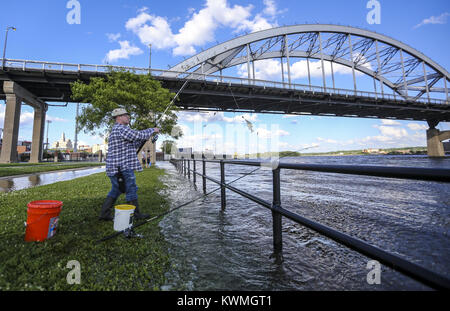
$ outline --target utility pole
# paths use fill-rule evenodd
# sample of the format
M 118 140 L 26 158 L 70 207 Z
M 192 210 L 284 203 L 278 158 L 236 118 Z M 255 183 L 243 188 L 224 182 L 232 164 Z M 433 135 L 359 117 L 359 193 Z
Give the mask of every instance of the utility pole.
M 72 151 L 77 152 L 77 142 L 78 126 L 78 119 L 77 121 L 79 114 L 79 103 L 77 103 L 76 113 L 76 117 L 75 132 L 74 146 L 74 150 Z
M 49 149 L 48 136 L 49 128 L 49 124 L 52 122 L 49 120 L 47 120 L 47 130 L 46 143 L 46 147 L 47 151 Z
M 151 50 L 152 46 L 153 45 L 149 44 L 149 74 L 151 74 L 151 58 L 152 54 Z
M 4 69 L 5 65 L 5 58 L 7 42 L 8 33 L 9 29 L 11 29 L 15 31 L 16 31 L 16 28 L 11 26 L 8 26 L 6 29 L 5 39 L 3 52 L 2 65 L 2 70 Z

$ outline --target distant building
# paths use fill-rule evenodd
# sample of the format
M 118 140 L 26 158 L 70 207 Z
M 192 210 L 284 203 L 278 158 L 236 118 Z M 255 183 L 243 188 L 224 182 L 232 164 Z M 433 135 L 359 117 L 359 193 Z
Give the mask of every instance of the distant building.
M 192 152 L 192 147 L 188 147 L 190 148 L 179 148 L 176 150 L 176 154 L 175 157 L 178 158 L 184 157 L 185 158 L 191 158 Z
M 83 151 L 91 152 L 92 151 L 91 146 L 87 145 L 79 145 L 78 148 L 78 150 Z
M 96 153 L 101 150 L 103 154 L 106 154 L 107 152 L 107 144 L 94 144 L 92 147 L 92 153 Z
M 31 151 L 31 146 L 32 142 L 30 141 L 18 141 L 17 146 L 17 153 L 20 154 L 30 151 Z
M 379 153 L 380 151 L 379 149 L 375 149 L 369 148 L 370 149 L 365 149 L 362 151 L 363 153 L 374 154 Z
M 450 153 L 450 141 L 446 141 L 448 142 L 443 142 L 444 152 L 446 153 Z
M 63 132 L 60 140 L 53 143 L 52 148 L 57 149 L 65 150 L 66 149 L 72 149 L 73 147 L 72 143 L 70 139 L 66 140 L 65 135 L 65 133 Z

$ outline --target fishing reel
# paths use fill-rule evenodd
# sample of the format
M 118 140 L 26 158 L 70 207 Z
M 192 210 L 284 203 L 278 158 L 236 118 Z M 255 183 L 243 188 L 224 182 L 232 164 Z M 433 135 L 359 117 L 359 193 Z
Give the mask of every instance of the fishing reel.
M 143 238 L 144 236 L 141 234 L 136 233 L 133 229 L 132 227 L 125 229 L 123 233 L 125 237 L 130 239 L 131 238 L 135 238 L 135 237 L 139 238 Z
M 158 134 L 156 134 L 152 137 L 151 142 L 154 144 L 158 139 Z
M 122 193 L 126 193 L 126 189 L 125 180 L 121 172 L 120 171 L 117 175 L 118 181 L 119 189 Z

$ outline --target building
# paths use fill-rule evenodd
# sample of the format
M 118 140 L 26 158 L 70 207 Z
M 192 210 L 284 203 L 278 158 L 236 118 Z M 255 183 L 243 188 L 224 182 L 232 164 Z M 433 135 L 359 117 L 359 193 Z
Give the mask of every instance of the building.
M 450 141 L 446 141 L 448 142 L 443 142 L 443 146 L 445 154 L 446 153 L 450 153 Z
M 87 145 L 79 145 L 78 147 L 78 151 L 85 151 L 89 153 L 93 152 L 92 151 L 92 150 L 91 146 Z
M 52 146 L 53 149 L 62 149 L 60 150 L 72 149 L 73 147 L 72 143 L 70 139 L 66 140 L 65 135 L 65 133 L 63 132 L 60 140 L 53 143 Z
M 361 152 L 371 154 L 376 154 L 380 152 L 380 150 L 378 149 L 368 148 L 370 149 L 365 149 Z
M 107 152 L 107 144 L 94 144 L 92 147 L 92 153 L 94 153 L 94 154 L 98 152 L 98 151 L 102 151 L 103 154 L 106 154 Z
M 190 148 L 178 148 L 175 153 L 175 157 L 178 158 L 184 157 L 185 158 L 191 158 L 192 154 L 192 147 L 188 147 Z

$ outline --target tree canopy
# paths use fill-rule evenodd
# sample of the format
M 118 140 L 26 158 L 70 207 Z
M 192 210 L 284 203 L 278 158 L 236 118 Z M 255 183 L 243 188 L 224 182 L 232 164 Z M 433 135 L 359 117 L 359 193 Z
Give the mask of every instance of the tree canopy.
M 84 103 L 88 103 L 88 105 L 83 105 L 80 113 L 77 119 L 78 123 L 78 130 L 82 130 L 86 133 L 95 134 L 103 136 L 102 130 L 109 131 L 114 124 L 114 120 L 111 115 L 112 111 L 116 108 L 124 108 L 131 116 L 130 125 L 135 131 L 158 126 L 161 134 L 167 134 L 176 139 L 182 136 L 182 133 L 176 125 L 178 119 L 175 113 L 178 109 L 174 104 L 169 108 L 164 116 L 161 115 L 168 106 L 175 95 L 168 90 L 162 87 L 160 82 L 154 79 L 149 75 L 140 75 L 126 71 L 111 71 L 104 77 L 91 77 L 89 84 L 79 80 L 71 84 L 72 96 L 73 100 Z

